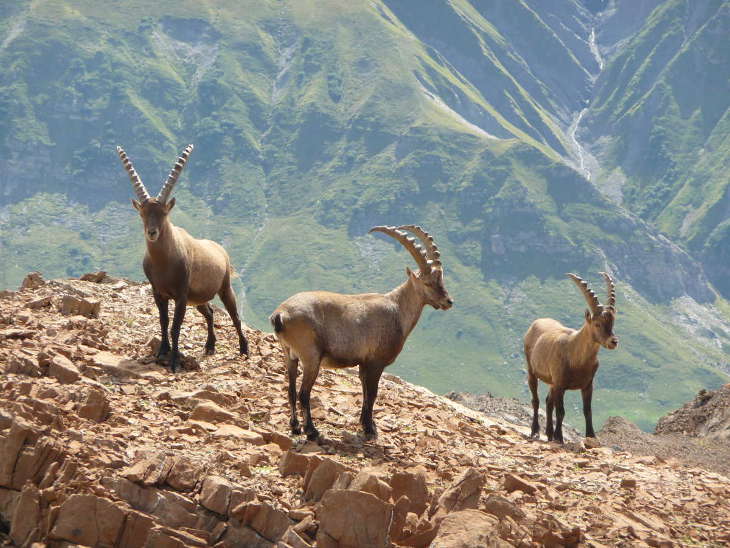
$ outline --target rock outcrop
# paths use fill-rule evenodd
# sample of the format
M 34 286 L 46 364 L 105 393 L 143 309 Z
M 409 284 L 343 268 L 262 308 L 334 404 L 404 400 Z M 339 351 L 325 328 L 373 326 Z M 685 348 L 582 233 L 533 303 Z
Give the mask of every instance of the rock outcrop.
M 273 336 L 249 329 L 250 357 L 241 359 L 231 330 L 220 330 L 217 355 L 203 356 L 206 333 L 203 318 L 192 315 L 184 327 L 184 349 L 201 368 L 174 375 L 156 362 L 146 342 L 158 326 L 149 286 L 91 275 L 88 280 L 45 281 L 33 276 L 21 291 L 0 295 L 0 333 L 5 333 L 0 352 L 0 533 L 19 546 L 40 542 L 60 546 L 236 546 L 296 548 L 339 546 L 466 546 L 616 544 L 670 545 L 684 543 L 730 543 L 730 479 L 671 460 L 637 456 L 601 446 L 582 447 L 579 453 L 545 442 L 531 442 L 508 422 L 467 409 L 386 373 L 382 381 L 378 407 L 380 438 L 370 443 L 358 435 L 359 379 L 350 371 L 322 371 L 312 408 L 324 435 L 319 444 L 289 436 L 284 363 Z M 65 315 L 56 296 L 66 293 L 99 302 L 99 316 Z

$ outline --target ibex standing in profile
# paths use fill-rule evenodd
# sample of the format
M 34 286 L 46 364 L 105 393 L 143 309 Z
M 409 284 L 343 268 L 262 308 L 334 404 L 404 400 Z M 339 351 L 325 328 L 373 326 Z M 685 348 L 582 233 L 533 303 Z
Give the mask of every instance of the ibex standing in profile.
M 608 296 L 607 304 L 602 305 L 587 283 L 575 274 L 566 274 L 581 291 L 589 307 L 585 312 L 585 321 L 580 330 L 571 329 L 552 319 L 546 318 L 535 320 L 525 335 L 524 344 L 528 373 L 528 383 L 532 394 L 533 416 L 531 437 L 539 439 L 538 405 L 538 378 L 551 386 L 546 400 L 547 414 L 546 434 L 549 441 L 555 440 L 563 444 L 562 423 L 565 414 L 564 405 L 564 394 L 566 390 L 581 389 L 587 437 L 595 437 L 592 421 L 591 403 L 594 377 L 599 365 L 597 357 L 600 347 L 615 349 L 618 345 L 618 337 L 613 334 L 613 326 L 616 313 L 615 302 L 615 287 L 612 279 L 607 273 L 601 272 L 607 284 Z M 552 408 L 556 408 L 556 425 L 553 431 Z
M 213 322 L 213 308 L 209 303 L 217 294 L 229 313 L 238 334 L 240 354 L 247 354 L 247 341 L 242 331 L 234 293 L 231 286 L 233 271 L 228 254 L 218 243 L 209 240 L 195 239 L 185 230 L 172 224 L 168 216 L 175 204 L 175 198 L 170 198 L 172 191 L 189 156 L 193 149 L 193 145 L 188 145 L 175 163 L 158 196 L 154 198 L 150 196 L 128 157 L 121 147 L 117 147 L 117 152 L 130 178 L 138 200 L 132 200 L 132 204 L 142 217 L 147 247 L 143 263 L 143 269 L 152 287 L 155 302 L 158 308 L 162 333 L 158 359 L 171 352 L 168 336 L 168 301 L 173 298 L 175 305 L 171 332 L 172 342 L 171 371 L 175 373 L 179 357 L 178 345 L 180 329 L 188 306 L 195 306 L 206 319 L 208 333 L 205 349 L 207 355 L 214 354 L 216 339 Z
M 453 303 L 444 285 L 443 270 L 438 249 L 430 235 L 419 227 L 407 225 L 398 227 L 379 226 L 372 228 L 369 232 L 382 232 L 399 241 L 411 254 L 420 268 L 416 274 L 406 267 L 407 281 L 387 294 L 345 295 L 321 291 L 298 293 L 283 302 L 271 315 L 270 320 L 287 359 L 288 377 L 288 392 L 291 414 L 290 425 L 293 434 L 301 433 L 296 410 L 296 382 L 299 362 L 303 371 L 303 378 L 299 394 L 305 424 L 304 429 L 308 439 L 315 440 L 319 434 L 313 424 L 310 409 L 310 393 L 321 368 L 340 368 L 358 365 L 363 397 L 360 421 L 367 439 L 377 436 L 372 416 L 374 402 L 377 396 L 379 381 L 384 368 L 395 360 L 427 304 L 437 309 L 449 309 Z M 421 240 L 425 249 L 404 231 L 409 230 Z

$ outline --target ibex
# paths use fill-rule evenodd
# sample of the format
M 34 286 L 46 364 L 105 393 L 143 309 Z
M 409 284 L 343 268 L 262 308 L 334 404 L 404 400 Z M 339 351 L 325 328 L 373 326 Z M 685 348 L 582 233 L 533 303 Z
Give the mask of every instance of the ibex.
M 238 334 L 240 354 L 247 354 L 248 347 L 246 338 L 243 334 L 231 281 L 233 271 L 228 254 L 218 243 L 209 240 L 195 239 L 185 230 L 172 224 L 168 216 L 175 204 L 175 198 L 170 196 L 194 146 L 188 145 L 177 160 L 157 197 L 151 197 L 123 149 L 117 146 L 117 151 L 124 167 L 128 173 L 137 197 L 132 203 L 142 218 L 146 242 L 146 251 L 143 263 L 143 269 L 152 287 L 155 302 L 158 307 L 162 334 L 158 355 L 158 359 L 172 352 L 170 359 L 171 371 L 175 373 L 179 358 L 178 344 L 180 329 L 188 306 L 194 306 L 206 318 L 208 334 L 205 346 L 206 355 L 214 354 L 216 340 L 213 321 L 213 309 L 209 302 L 218 294 L 229 314 Z M 175 305 L 171 332 L 172 340 L 172 350 L 168 338 L 168 302 L 171 298 L 175 301 Z
M 597 357 L 600 347 L 615 349 L 618 345 L 618 337 L 613 334 L 613 326 L 616 314 L 615 301 L 615 287 L 612 279 L 606 272 L 600 272 L 607 284 L 608 302 L 603 306 L 587 283 L 575 274 L 566 274 L 581 291 L 589 307 L 585 312 L 585 321 L 580 330 L 571 329 L 552 319 L 546 318 L 535 320 L 525 335 L 524 346 L 528 372 L 528 382 L 532 396 L 533 416 L 531 438 L 539 439 L 538 411 L 539 407 L 538 388 L 538 378 L 551 386 L 546 400 L 547 414 L 546 434 L 549 441 L 555 440 L 563 444 L 562 424 L 564 416 L 564 391 L 581 389 L 586 427 L 586 437 L 595 437 L 592 421 L 591 403 L 594 377 L 599 365 Z M 554 406 L 556 410 L 556 425 L 554 431 L 552 417 Z
M 377 435 L 372 416 L 374 402 L 377 396 L 379 380 L 384 368 L 395 361 L 411 331 L 415 326 L 425 305 L 430 305 L 436 309 L 448 309 L 454 304 L 445 287 L 440 253 L 431 236 L 418 226 L 407 225 L 399 227 L 376 226 L 369 232 L 381 232 L 394 238 L 408 250 L 420 268 L 416 274 L 406 267 L 407 281 L 385 295 L 376 293 L 348 295 L 319 291 L 298 293 L 283 302 L 269 317 L 287 359 L 288 393 L 291 414 L 290 423 L 292 434 L 301 433 L 296 409 L 298 364 L 301 363 L 303 374 L 299 397 L 305 423 L 304 430 L 309 440 L 316 440 L 319 434 L 312 421 L 310 409 L 310 393 L 321 368 L 343 368 L 358 365 L 363 397 L 360 421 L 367 439 L 372 439 Z M 409 230 L 420 239 L 425 249 L 404 231 Z

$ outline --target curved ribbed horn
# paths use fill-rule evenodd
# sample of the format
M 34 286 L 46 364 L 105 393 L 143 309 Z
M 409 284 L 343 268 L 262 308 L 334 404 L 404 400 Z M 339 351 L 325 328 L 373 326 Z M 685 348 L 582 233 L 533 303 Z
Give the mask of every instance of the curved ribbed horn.
M 125 169 L 128 173 L 132 184 L 139 201 L 144 202 L 150 199 L 150 196 L 139 175 L 138 175 L 126 153 L 121 146 L 117 146 L 117 151 L 121 161 Z
M 394 226 L 377 226 L 370 229 L 369 232 L 381 232 L 392 237 L 401 243 L 409 252 L 417 263 L 422 273 L 430 272 L 433 262 L 429 260 L 424 249 L 420 245 L 416 243 L 414 238 L 407 235 L 407 233 L 400 230 Z
M 426 248 L 428 258 L 432 260 L 434 267 L 441 268 L 442 264 L 440 258 L 440 252 L 431 235 L 419 226 L 415 225 L 403 225 L 398 228 L 401 230 L 407 230 L 418 236 L 425 246 Z
M 158 196 L 158 200 L 163 203 L 167 202 L 178 179 L 188 159 L 188 158 L 194 147 L 192 144 L 189 144 L 181 154 L 171 170 L 169 175 Z
M 604 272 L 599 272 L 604 278 L 606 282 L 607 286 L 607 290 L 608 296 L 607 306 L 615 311 L 615 300 L 616 302 L 615 286 L 614 282 L 612 278 L 608 273 Z
M 572 273 L 568 273 L 567 276 L 576 284 L 583 294 L 586 301 L 593 315 L 600 315 L 601 309 L 599 301 L 595 294 L 588 286 L 587 282 L 577 275 Z

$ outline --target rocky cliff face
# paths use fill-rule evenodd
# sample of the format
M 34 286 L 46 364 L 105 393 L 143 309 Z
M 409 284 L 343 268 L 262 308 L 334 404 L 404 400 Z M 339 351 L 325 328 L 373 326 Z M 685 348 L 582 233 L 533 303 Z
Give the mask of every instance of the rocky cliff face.
M 249 330 L 251 354 L 245 361 L 237 355 L 235 336 L 224 315 L 217 311 L 218 354 L 203 358 L 205 330 L 202 317 L 189 313 L 182 334 L 186 370 L 174 377 L 150 355 L 158 325 L 148 286 L 98 274 L 79 280 L 45 281 L 38 276 L 28 277 L 21 291 L 0 294 L 0 491 L 0 533 L 18 546 L 47 541 L 52 547 L 73 544 L 105 546 L 245 546 L 305 548 L 309 546 L 508 546 L 644 543 L 730 543 L 730 480 L 720 475 L 654 457 L 640 457 L 579 441 L 564 447 L 526 440 L 525 429 L 495 417 L 487 417 L 386 373 L 376 407 L 380 439 L 366 443 L 356 432 L 360 383 L 352 371 L 323 371 L 314 390 L 313 412 L 325 437 L 317 444 L 289 436 L 283 359 L 272 335 Z

